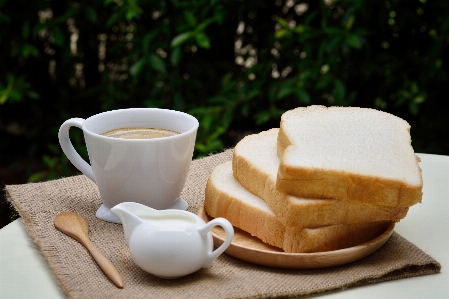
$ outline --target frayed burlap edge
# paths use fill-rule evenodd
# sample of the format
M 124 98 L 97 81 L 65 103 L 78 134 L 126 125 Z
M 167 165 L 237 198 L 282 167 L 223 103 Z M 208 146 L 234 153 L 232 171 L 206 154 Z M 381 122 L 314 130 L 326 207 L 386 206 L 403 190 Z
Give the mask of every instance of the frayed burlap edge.
M 23 224 L 32 240 L 37 246 L 41 253 L 48 262 L 49 267 L 55 276 L 59 285 L 69 298 L 77 298 L 71 294 L 76 294 L 76 289 L 70 284 L 72 272 L 70 268 L 67 264 L 61 261 L 60 254 L 51 241 L 46 233 L 45 229 L 38 229 L 41 227 L 34 221 L 36 218 L 32 211 L 26 208 L 26 206 L 22 205 L 16 201 L 10 199 L 15 198 L 20 198 L 20 193 L 17 192 L 17 189 L 12 189 L 13 185 L 9 186 L 6 186 L 4 190 L 7 200 L 20 216 Z M 43 183 L 29 183 L 26 185 L 33 185 L 38 186 Z M 63 180 L 67 178 L 59 178 Z

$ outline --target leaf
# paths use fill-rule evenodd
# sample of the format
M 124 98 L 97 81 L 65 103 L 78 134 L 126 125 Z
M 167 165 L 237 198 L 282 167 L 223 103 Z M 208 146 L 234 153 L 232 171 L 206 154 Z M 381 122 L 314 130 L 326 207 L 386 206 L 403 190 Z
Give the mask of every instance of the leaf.
M 281 99 L 286 97 L 287 96 L 291 94 L 295 91 L 295 88 L 291 86 L 287 86 L 283 85 L 280 89 L 278 95 L 277 94 L 277 99 Z
M 346 26 L 345 26 L 347 30 L 350 30 L 352 28 L 355 18 L 354 14 L 353 16 L 352 14 L 348 19 L 346 23 Z
M 145 35 L 142 42 L 143 46 L 143 50 L 145 54 L 148 53 L 153 40 L 159 32 L 158 31 L 154 31 Z
M 22 36 L 25 38 L 23 39 L 28 39 L 30 31 L 30 27 L 28 22 L 25 22 L 22 26 Z
M 158 56 L 154 54 L 153 54 L 149 56 L 149 63 L 152 68 L 157 71 L 162 72 L 166 72 L 165 64 L 163 60 Z
M 341 80 L 337 79 L 334 84 L 334 88 L 332 93 L 334 98 L 335 102 L 337 105 L 346 106 L 345 100 L 346 88 L 344 84 Z
M 210 114 L 209 115 L 205 115 L 201 120 L 200 122 L 205 129 L 210 129 L 212 126 L 214 119 L 214 115 Z
M 141 72 L 146 62 L 146 60 L 144 56 L 137 61 L 130 67 L 130 71 L 131 75 L 135 77 L 139 75 Z
M 26 44 L 22 46 L 21 52 L 21 56 L 25 57 L 26 58 L 30 56 L 36 57 L 40 56 L 39 55 L 38 49 L 34 46 L 30 44 Z
M 347 45 L 351 47 L 356 49 L 360 49 L 362 46 L 362 42 L 361 38 L 357 35 L 353 34 L 349 34 L 346 39 L 346 41 Z
M 19 101 L 23 99 L 23 94 L 18 90 L 13 89 L 13 90 L 10 91 L 9 96 L 10 100 L 15 101 Z
M 3 105 L 8 99 L 9 95 L 10 94 L 4 91 L 0 91 L 0 105 Z
M 67 22 L 67 20 L 74 17 L 79 13 L 80 7 L 78 6 L 72 6 L 67 12 L 53 19 L 53 22 L 57 24 L 59 24 Z
M 383 110 L 387 108 L 387 102 L 382 99 L 381 97 L 377 97 L 376 99 L 375 97 L 374 104 L 374 108 L 381 110 Z
M 175 93 L 173 99 L 174 105 L 174 109 L 179 111 L 183 111 L 185 107 L 185 101 L 181 93 Z
M 289 28 L 288 22 L 284 19 L 279 17 L 278 19 L 277 17 L 277 21 L 281 26 L 285 28 Z
M 197 26 L 195 30 L 198 32 L 204 31 L 213 21 L 213 19 L 209 18 L 211 19 L 208 19 L 204 21 L 200 24 Z
M 29 91 L 27 94 L 29 98 L 34 99 L 39 99 L 40 97 L 38 93 L 33 91 Z
M 246 103 L 242 105 L 241 108 L 241 115 L 245 116 L 246 117 L 247 117 L 249 113 L 249 109 L 250 107 L 249 103 Z
M 416 103 L 419 104 L 420 104 L 424 102 L 425 101 L 425 97 L 421 95 L 417 96 L 412 100 Z
M 184 15 L 186 19 L 188 24 L 192 27 L 194 27 L 197 23 L 197 21 L 195 15 L 190 11 L 184 11 Z
M 182 55 L 182 52 L 180 47 L 176 47 L 178 48 L 173 49 L 172 53 L 171 51 L 170 61 L 173 66 L 178 66 L 180 60 Z
M 278 90 L 277 85 L 274 84 L 270 85 L 268 92 L 268 98 L 270 101 L 271 102 L 275 100 L 276 98 L 277 90 L 277 88 Z
M 419 111 L 419 104 L 418 104 L 414 102 L 410 102 L 409 104 L 409 108 L 410 112 L 414 115 L 417 115 Z
M 280 29 L 275 32 L 275 37 L 278 38 L 278 39 L 283 37 L 289 33 L 290 33 L 290 30 L 286 29 Z
M 344 41 L 344 36 L 336 36 L 332 38 L 329 41 L 325 50 L 329 53 L 333 53 L 335 51 L 339 48 L 341 47 L 341 45 Z
M 119 19 L 119 15 L 115 13 L 110 16 L 106 22 L 105 26 L 107 27 L 105 28 L 109 28 L 113 26 L 111 25 L 114 25 Z
M 58 160 L 56 157 L 51 157 L 47 155 L 44 155 L 42 159 L 43 159 L 43 161 L 46 165 L 47 166 L 49 167 L 47 168 L 53 169 L 56 164 Z
M 65 38 L 63 34 L 60 30 L 56 30 L 58 31 L 55 31 L 54 36 L 54 41 L 55 45 L 60 46 L 62 46 L 64 43 Z
M 2 90 L 0 90 L 0 105 L 4 104 L 8 99 L 10 96 L 10 94 L 14 87 L 14 83 L 15 79 L 13 75 L 9 74 L 7 74 L 7 76 L 8 84 L 6 88 Z
M 339 35 L 343 34 L 344 31 L 341 28 L 337 27 L 327 27 L 323 29 L 324 32 L 330 35 Z
M 53 154 L 57 154 L 61 152 L 60 146 L 59 148 L 56 144 L 52 143 L 48 143 L 47 146 L 47 147 Z
M 58 174 L 56 172 L 52 171 L 52 173 L 51 171 L 47 178 L 47 180 L 53 180 L 58 178 Z
M 235 115 L 234 109 L 229 109 L 225 110 L 222 123 L 224 124 L 223 129 L 223 130 L 220 135 L 226 132 L 228 129 L 234 118 L 234 113 Z
M 413 93 L 417 93 L 419 91 L 419 87 L 417 83 L 414 81 L 412 81 L 410 85 L 410 92 Z
M 306 27 L 302 25 L 300 25 L 296 26 L 294 29 L 293 27 L 293 31 L 299 34 L 300 34 L 306 31 Z
M 0 23 L 10 23 L 11 21 L 11 17 L 8 16 L 3 14 L 0 11 Z
M 369 33 L 368 32 L 366 29 L 360 28 L 356 28 L 358 29 L 353 30 L 353 33 L 359 36 L 360 37 L 365 36 Z
M 226 72 L 228 73 L 224 74 L 221 80 L 221 83 L 223 87 L 228 86 L 233 76 L 233 73 L 231 72 Z
M 246 99 L 249 100 L 257 96 L 258 94 L 259 96 L 260 90 L 258 89 L 256 89 L 251 91 L 247 94 Z
M 224 10 L 216 10 L 214 14 L 214 17 L 213 17 L 218 24 L 222 24 L 224 20 L 225 16 Z
M 356 91 L 352 91 L 346 98 L 346 103 L 347 105 L 351 105 L 355 99 L 355 98 L 357 94 L 357 92 Z
M 31 175 L 28 179 L 29 182 L 37 182 L 41 180 L 45 177 L 46 173 L 43 171 L 39 172 L 38 172 Z
M 328 74 L 329 75 L 320 76 L 316 84 L 315 83 L 315 88 L 318 89 L 322 90 L 327 89 L 329 85 L 330 85 L 332 81 L 332 77 Z
M 126 11 L 125 18 L 129 21 L 138 16 L 139 14 L 139 9 L 137 7 L 129 6 Z
M 89 21 L 93 22 L 96 22 L 97 20 L 97 15 L 96 10 L 89 6 L 86 6 L 85 9 L 84 14 L 85 12 L 85 16 Z
M 267 110 L 265 110 L 260 112 L 255 116 L 256 120 L 256 124 L 259 125 L 267 122 L 270 118 L 270 112 Z
M 204 144 L 200 143 L 195 144 L 195 149 L 203 153 L 207 153 L 221 149 L 223 147 L 223 143 L 219 140 L 215 139 L 216 140 L 208 141 L 208 142 Z
M 303 89 L 300 89 L 296 91 L 297 98 L 298 97 L 302 103 L 307 104 L 311 104 L 311 99 L 308 93 Z
M 15 47 L 11 49 L 10 53 L 12 57 L 16 57 L 20 55 L 21 54 L 20 52 L 21 48 L 19 47 Z
M 199 47 L 209 49 L 210 47 L 210 41 L 209 39 L 205 33 L 201 32 L 202 33 L 198 33 L 195 35 L 195 39 Z
M 206 146 L 205 144 L 198 141 L 196 142 L 194 147 L 196 151 L 198 151 L 202 153 L 206 153 L 207 152 L 206 150 Z
M 310 24 L 311 22 L 315 17 L 318 13 L 319 12 L 315 10 L 310 13 L 308 15 L 305 19 L 304 22 L 304 24 Z
M 171 43 L 171 47 L 177 47 L 179 46 L 188 40 L 193 36 L 193 32 L 189 31 L 190 32 L 185 32 L 180 34 L 173 38 L 172 42 Z
M 229 99 L 221 95 L 217 95 L 217 96 L 210 97 L 208 101 L 210 104 L 221 105 L 227 104 L 228 100 Z

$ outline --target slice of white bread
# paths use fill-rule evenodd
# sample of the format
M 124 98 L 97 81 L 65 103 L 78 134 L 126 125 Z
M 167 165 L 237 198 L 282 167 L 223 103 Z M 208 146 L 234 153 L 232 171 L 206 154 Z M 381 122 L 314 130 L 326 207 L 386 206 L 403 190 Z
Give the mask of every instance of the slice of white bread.
M 278 189 L 298 197 L 319 198 L 334 198 L 387 206 L 408 207 L 421 201 L 423 182 L 418 160 L 411 145 L 410 126 L 405 120 L 390 114 L 372 109 L 351 107 L 336 107 L 310 106 L 297 108 L 286 112 L 282 115 L 277 145 L 281 162 L 278 173 L 277 184 Z
M 402 208 L 370 205 L 360 202 L 355 202 L 332 199 L 307 199 L 295 197 L 280 191 L 276 188 L 276 179 L 280 161 L 277 155 L 276 142 L 279 129 L 275 128 L 245 137 L 235 146 L 233 157 L 233 173 L 235 178 L 245 188 L 265 201 L 283 224 L 289 227 L 315 227 L 327 225 L 378 221 L 385 220 L 397 222 L 406 216 L 409 208 Z
M 211 174 L 206 185 L 204 209 L 212 217 L 222 217 L 228 219 L 232 225 L 241 229 L 260 239 L 264 242 L 276 247 L 282 248 L 285 252 L 294 253 L 305 253 L 335 250 L 359 245 L 376 237 L 386 230 L 391 223 L 390 221 L 368 222 L 347 225 L 341 224 L 314 228 L 292 229 L 287 228 L 282 224 L 264 201 L 241 186 L 235 179 L 232 172 L 232 162 L 230 161 L 217 166 Z

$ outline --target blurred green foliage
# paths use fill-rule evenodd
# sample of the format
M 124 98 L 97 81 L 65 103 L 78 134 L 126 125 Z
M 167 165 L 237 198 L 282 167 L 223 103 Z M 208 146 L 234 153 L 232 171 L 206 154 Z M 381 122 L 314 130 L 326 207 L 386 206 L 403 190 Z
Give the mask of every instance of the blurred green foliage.
M 86 117 L 107 110 L 132 107 L 159 107 L 184 111 L 198 117 L 200 124 L 194 157 L 200 157 L 234 144 L 243 133 L 278 127 L 281 114 L 288 109 L 313 104 L 370 107 L 390 112 L 407 120 L 412 126 L 413 146 L 417 152 L 449 154 L 447 97 L 449 93 L 448 59 L 449 31 L 449 6 L 445 0 L 397 0 L 379 1 L 373 0 L 321 1 L 275 0 L 269 1 L 231 0 L 0 0 L 0 104 L 1 164 L 12 169 L 20 169 L 31 182 L 72 174 L 74 170 L 59 148 L 57 132 L 63 121 L 72 117 Z M 82 133 L 75 129 L 72 137 L 75 147 L 87 158 Z

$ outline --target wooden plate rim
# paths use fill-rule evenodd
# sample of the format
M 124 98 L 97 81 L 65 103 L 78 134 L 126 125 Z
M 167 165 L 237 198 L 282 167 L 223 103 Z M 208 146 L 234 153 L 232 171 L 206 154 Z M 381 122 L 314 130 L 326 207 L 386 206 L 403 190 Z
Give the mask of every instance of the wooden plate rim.
M 395 223 L 391 223 L 386 230 L 377 237 L 362 244 L 352 247 L 333 251 L 310 253 L 290 253 L 265 250 L 246 247 L 233 241 L 225 252 L 231 256 L 255 264 L 278 268 L 301 269 L 310 269 L 323 268 L 337 266 L 357 261 L 370 255 L 382 247 L 390 238 L 394 231 Z M 218 235 L 211 230 L 215 246 L 218 247 L 224 242 L 224 238 Z M 201 217 L 207 224 L 209 218 L 213 218 L 206 213 L 202 205 L 198 211 L 197 215 Z M 241 232 L 248 235 L 248 238 L 254 238 L 249 234 L 239 229 L 237 229 Z

